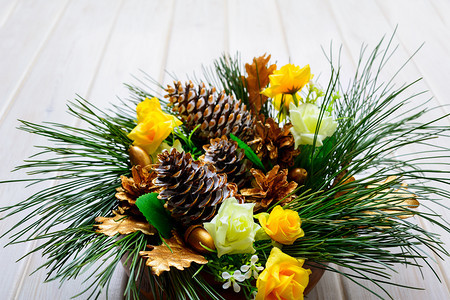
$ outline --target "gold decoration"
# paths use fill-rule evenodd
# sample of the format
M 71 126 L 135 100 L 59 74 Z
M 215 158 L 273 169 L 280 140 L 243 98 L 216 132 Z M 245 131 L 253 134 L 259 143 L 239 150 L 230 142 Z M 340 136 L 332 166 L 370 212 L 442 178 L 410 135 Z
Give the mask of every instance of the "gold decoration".
M 347 189 L 340 191 L 335 194 L 334 198 L 336 198 L 348 193 L 351 192 L 351 189 Z M 346 178 L 343 182 L 339 183 L 341 185 L 345 185 L 350 183 L 356 180 L 355 179 L 352 175 L 351 177 Z M 336 178 L 333 184 L 334 187 L 343 177 L 340 177 L 342 178 L 338 181 L 336 181 Z
M 392 190 L 391 192 L 389 188 L 379 191 L 376 196 L 382 197 L 384 200 L 378 200 L 383 202 L 378 206 L 382 207 L 386 207 L 386 200 L 392 199 L 392 201 L 387 203 L 392 206 L 392 209 L 379 208 L 383 213 L 392 214 L 397 218 L 404 219 L 414 216 L 412 212 L 405 210 L 405 207 L 412 208 L 417 208 L 420 204 L 418 200 L 416 199 L 416 195 L 407 191 L 407 183 L 402 183 L 399 189 Z M 397 176 L 390 176 L 383 181 L 367 186 L 367 188 L 373 189 L 397 179 Z M 366 211 L 365 213 L 372 215 L 380 214 L 380 212 L 370 211 Z M 400 215 L 398 214 L 404 212 L 404 215 Z M 377 202 L 377 200 L 373 201 Z
M 259 57 L 255 57 L 252 64 L 246 64 L 245 67 L 247 74 L 246 78 L 242 78 L 245 85 L 249 94 L 249 107 L 253 114 L 258 114 L 265 102 L 267 101 L 268 97 L 260 93 L 269 83 L 269 77 L 275 70 L 277 66 L 273 64 L 268 67 L 268 63 L 271 57 L 271 55 L 266 56 L 265 54 Z
M 137 146 L 131 146 L 128 151 L 129 153 L 130 161 L 133 167 L 134 166 L 139 165 L 142 167 L 144 167 L 151 164 L 152 162 L 150 157 L 141 147 Z
M 138 231 L 140 231 L 147 235 L 152 235 L 156 233 L 155 228 L 148 223 L 145 219 L 141 219 L 134 217 L 120 214 L 118 211 L 113 210 L 114 217 L 99 217 L 95 218 L 95 221 L 101 224 L 94 224 L 96 228 L 96 232 L 104 234 L 110 236 L 114 236 L 118 234 L 126 235 Z
M 191 263 L 194 262 L 200 264 L 207 264 L 208 260 L 203 256 L 198 254 L 186 247 L 179 237 L 175 233 L 172 238 L 163 240 L 166 242 L 158 246 L 147 246 L 153 249 L 149 251 L 141 251 L 140 254 L 142 257 L 147 259 L 146 265 L 152 268 L 152 273 L 158 276 L 165 271 L 170 271 L 170 267 L 174 267 L 180 270 L 190 267 Z
M 307 178 L 307 172 L 305 169 L 301 168 L 295 168 L 291 170 L 290 170 L 288 174 L 288 179 L 292 181 L 294 181 L 300 185 L 304 184 Z
M 287 177 L 288 171 L 285 169 L 280 170 L 280 166 L 277 165 L 265 175 L 262 171 L 253 168 L 250 170 L 255 179 L 252 182 L 253 188 L 250 188 L 241 190 L 241 194 L 245 197 L 246 202 L 251 202 L 256 203 L 254 210 L 255 211 L 266 209 L 272 204 L 279 203 L 277 204 L 283 205 L 289 203 L 295 196 L 290 194 L 297 188 L 298 184 L 294 181 L 288 182 Z
M 267 118 L 266 120 L 262 119 L 258 120 L 255 127 L 255 138 L 248 143 L 262 161 L 269 159 L 273 165 L 278 164 L 282 169 L 287 168 L 292 166 L 294 162 L 294 158 L 299 155 L 300 151 L 295 148 L 295 140 L 290 130 L 293 124 L 285 124 L 281 129 L 278 123 L 271 118 Z
M 209 250 L 204 248 L 203 245 L 212 250 L 215 250 L 215 246 L 214 241 L 209 233 L 200 225 L 194 225 L 189 227 L 184 236 L 184 240 L 195 250 L 200 253 L 206 254 L 211 252 Z
M 122 187 L 118 188 L 115 196 L 120 202 L 120 207 L 127 211 L 127 214 L 136 215 L 141 215 L 140 211 L 139 211 L 135 205 L 137 198 L 142 195 L 153 192 L 159 192 L 159 188 L 153 184 L 153 181 L 156 177 L 156 173 L 152 170 L 150 166 L 143 167 L 138 165 L 132 167 L 131 171 L 132 173 L 132 177 L 121 176 Z

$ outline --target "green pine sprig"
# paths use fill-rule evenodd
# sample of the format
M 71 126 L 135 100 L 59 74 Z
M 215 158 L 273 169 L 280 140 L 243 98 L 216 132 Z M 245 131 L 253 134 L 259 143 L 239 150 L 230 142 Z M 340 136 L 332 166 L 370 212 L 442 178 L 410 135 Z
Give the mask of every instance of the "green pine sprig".
M 449 115 L 430 121 L 421 121 L 431 110 L 423 103 L 399 115 L 420 93 L 404 96 L 416 82 L 396 88 L 391 84 L 396 75 L 386 82 L 380 82 L 382 70 L 396 49 L 391 51 L 392 37 L 385 47 L 382 40 L 369 55 L 363 47 L 356 74 L 348 88 L 343 87 L 339 67 L 335 67 L 331 51 L 329 58 L 332 74 L 321 101 L 321 118 L 333 108 L 339 126 L 334 135 L 326 139 L 322 147 L 302 146 L 301 153 L 294 165 L 308 170 L 308 180 L 295 194 L 300 195 L 287 206 L 299 212 L 305 235 L 292 245 L 282 247 L 284 252 L 292 256 L 316 262 L 327 270 L 342 274 L 380 298 L 390 297 L 383 285 L 392 283 L 390 279 L 397 263 L 421 268 L 433 254 L 443 258 L 449 255 L 438 235 L 429 232 L 414 223 L 412 219 L 402 219 L 405 214 L 414 215 L 450 232 L 449 225 L 437 212 L 401 206 L 402 196 L 392 196 L 393 190 L 402 189 L 401 182 L 409 182 L 408 191 L 415 194 L 423 208 L 429 202 L 438 202 L 439 198 L 450 199 L 448 162 L 441 162 L 439 171 L 432 164 L 435 160 L 448 161 L 450 153 L 449 147 L 435 145 L 434 138 L 448 138 L 449 127 L 438 123 Z M 132 101 L 122 101 L 110 111 L 104 113 L 81 98 L 70 104 L 68 109 L 84 126 L 71 126 L 55 123 L 36 124 L 24 121 L 19 129 L 48 138 L 54 145 L 40 147 L 37 153 L 16 170 L 27 170 L 31 178 L 4 182 L 27 182 L 31 184 L 48 184 L 45 188 L 23 201 L 0 210 L 7 213 L 6 217 L 26 211 L 30 213 L 6 233 L 11 239 L 10 243 L 21 243 L 34 240 L 42 242 L 31 253 L 42 251 L 48 260 L 41 268 L 47 268 L 48 280 L 68 281 L 95 265 L 92 281 L 84 292 L 96 299 L 102 290 L 108 287 L 113 271 L 123 257 L 128 257 L 126 264 L 131 274 L 125 292 L 127 299 L 137 298 L 144 268 L 139 252 L 145 249 L 149 238 L 139 232 L 124 236 L 109 237 L 95 232 L 93 227 L 96 216 L 107 216 L 118 204 L 114 196 L 122 175 L 130 176 L 130 168 L 127 150 L 132 142 L 126 135 L 135 125 L 135 107 L 137 103 L 158 93 L 162 86 L 145 74 L 140 87 L 129 85 Z M 184 271 L 172 270 L 161 275 L 148 277 L 153 294 L 161 297 L 165 295 L 172 299 L 224 299 L 199 273 L 200 267 L 194 266 Z M 225 90 L 245 103 L 247 94 L 242 77 L 242 66 L 238 55 L 234 58 L 224 55 L 207 71 L 209 83 Z M 270 243 L 258 242 L 255 246 L 262 265 L 266 261 L 272 247 Z M 202 146 L 189 136 L 183 139 L 183 147 L 200 155 Z M 416 145 L 425 146 L 425 151 L 397 155 L 398 151 Z M 373 283 L 381 290 L 372 290 L 361 282 L 362 278 Z M 375 185 L 389 176 L 396 176 L 395 180 Z M 165 110 L 170 111 L 163 97 L 159 97 Z M 214 273 L 213 263 L 203 268 Z M 356 176 L 356 181 L 346 182 L 352 176 Z M 345 269 L 335 268 L 331 263 Z
M 449 126 L 439 125 L 448 115 L 429 121 L 421 121 L 434 110 L 418 98 L 424 96 L 423 92 L 409 93 L 418 81 L 395 88 L 392 82 L 411 58 L 386 83 L 380 80 L 384 68 L 397 49 L 392 46 L 393 35 L 387 42 L 383 40 L 367 55 L 367 47 L 363 47 L 355 76 L 348 88 L 344 87 L 341 79 L 339 58 L 336 67 L 331 50 L 328 58 L 331 66 L 331 76 L 325 92 L 321 97 L 319 122 L 327 112 L 333 112 L 339 124 L 335 134 L 325 140 L 323 146 L 305 145 L 300 147 L 301 153 L 295 161 L 295 167 L 304 167 L 308 172 L 308 180 L 296 193 L 301 196 L 289 204 L 289 208 L 297 210 L 303 220 L 303 228 L 306 234 L 293 245 L 283 247 L 283 251 L 298 258 L 304 258 L 324 264 L 324 268 L 342 274 L 382 299 L 383 294 L 369 288 L 358 281 L 364 279 L 373 282 L 386 296 L 390 297 L 383 284 L 401 285 L 393 283 L 389 280 L 396 264 L 405 264 L 421 268 L 433 254 L 443 258 L 449 255 L 439 236 L 427 231 L 408 219 L 402 219 L 402 215 L 409 214 L 421 218 L 449 232 L 449 223 L 438 214 L 426 208 L 428 202 L 438 203 L 447 210 L 447 205 L 439 202 L 439 198 L 450 199 L 448 188 L 450 184 L 449 168 L 450 148 L 433 144 L 433 140 L 448 138 Z M 398 210 L 403 197 L 389 195 L 397 189 L 403 189 L 400 182 L 408 182 L 408 192 L 414 193 L 421 204 L 420 210 L 403 206 Z M 241 74 L 232 70 L 239 60 L 226 64 L 224 57 L 216 67 L 217 76 L 226 82 L 236 82 Z M 402 149 L 413 149 L 418 145 L 427 147 L 420 152 L 398 155 Z M 366 187 L 385 180 L 389 176 L 398 178 L 381 186 Z M 230 88 L 229 92 L 238 96 L 242 88 Z M 260 249 L 262 256 L 268 257 L 270 247 Z M 329 262 L 345 268 L 351 272 L 330 267 Z M 438 158 L 441 169 L 437 170 L 433 163 Z M 352 176 L 357 176 L 357 181 L 345 183 Z M 338 198 L 334 195 L 347 191 Z M 410 106 L 418 101 L 414 108 Z
M 144 235 L 136 234 L 117 239 L 98 234 L 93 231 L 96 217 L 110 215 L 112 209 L 118 205 L 115 198 L 116 188 L 121 185 L 120 175 L 130 175 L 130 166 L 127 150 L 132 141 L 127 136 L 133 125 L 133 116 L 120 111 L 116 114 L 102 112 L 80 97 L 68 106 L 68 112 L 82 122 L 84 126 L 72 126 L 56 123 L 36 124 L 22 120 L 19 129 L 45 137 L 53 142 L 53 146 L 39 146 L 40 151 L 15 170 L 27 170 L 30 177 L 24 180 L 5 181 L 2 183 L 27 182 L 31 185 L 44 183 L 48 186 L 25 200 L 0 210 L 7 213 L 4 218 L 26 211 L 27 215 L 1 236 L 10 235 L 10 244 L 40 240 L 41 244 L 26 255 L 42 250 L 48 261 L 39 268 L 47 268 L 47 280 L 65 280 L 74 278 L 98 261 L 105 269 L 97 268 L 97 274 L 85 292 L 90 292 L 93 298 L 97 298 L 102 289 L 108 286 L 113 271 L 126 251 L 134 258 L 130 268 L 137 270 L 140 263 L 136 258 L 138 251 L 146 249 Z M 127 298 L 136 292 L 133 274 L 126 289 Z
M 243 66 L 241 62 L 240 54 L 238 53 L 233 57 L 225 53 L 214 62 L 214 66 L 210 68 L 206 67 L 203 67 L 203 74 L 208 83 L 220 90 L 225 90 L 226 94 L 233 95 L 236 99 L 240 99 L 243 103 L 249 107 L 248 93 L 243 80 L 244 74 L 245 74 Z

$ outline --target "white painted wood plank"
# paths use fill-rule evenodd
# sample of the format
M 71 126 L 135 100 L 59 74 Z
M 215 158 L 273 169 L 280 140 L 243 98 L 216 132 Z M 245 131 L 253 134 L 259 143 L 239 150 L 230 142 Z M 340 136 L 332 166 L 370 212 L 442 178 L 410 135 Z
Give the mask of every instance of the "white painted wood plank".
M 419 54 L 413 58 L 413 62 L 417 69 L 423 77 L 425 83 L 438 104 L 446 106 L 439 110 L 435 110 L 425 121 L 436 118 L 445 113 L 450 113 L 450 100 L 448 96 L 450 89 L 448 85 L 450 78 L 449 70 L 450 66 L 450 58 L 448 54 L 450 50 L 450 34 L 449 27 L 442 22 L 441 14 L 447 10 L 448 6 L 433 6 L 427 1 L 416 0 L 406 14 L 401 5 L 406 5 L 405 1 L 396 2 L 390 5 L 384 1 L 377 2 L 384 15 L 392 25 L 395 21 L 405 25 L 399 28 L 398 37 L 406 49 L 418 39 L 422 39 L 425 43 Z M 446 261 L 438 260 L 439 273 L 443 281 L 443 285 L 448 291 L 450 286 L 450 263 L 448 259 Z M 420 223 L 426 228 L 442 235 L 442 239 L 448 250 L 448 245 L 450 245 L 450 236 L 447 232 L 424 221 Z M 444 216 L 444 219 L 448 220 L 450 216 L 450 211 L 437 205 L 428 205 L 434 210 Z M 450 139 L 443 139 L 432 142 L 440 145 L 449 146 Z M 436 160 L 436 164 L 429 166 L 438 170 L 444 168 L 447 170 L 450 168 L 438 165 Z M 450 117 L 441 123 L 446 125 L 450 124 Z M 441 184 L 438 187 L 446 189 L 449 188 Z M 448 206 L 448 200 L 444 203 Z M 442 7 L 442 11 L 438 8 Z
M 340 37 L 343 43 L 344 58 L 356 59 L 359 55 L 359 50 L 361 42 L 372 43 L 372 47 L 377 43 L 383 34 L 388 33 L 394 29 L 386 29 L 389 25 L 379 12 L 379 20 L 376 11 L 371 10 L 367 2 L 355 1 L 350 2 L 342 1 L 338 3 L 330 1 L 329 5 L 324 5 L 324 1 L 316 1 L 312 3 L 303 2 L 289 3 L 283 13 L 287 17 L 284 18 L 287 35 L 288 44 L 300 52 L 307 53 L 308 50 L 312 52 L 309 47 L 301 47 L 301 45 L 314 45 L 316 41 L 326 37 L 335 41 Z M 295 38 L 295 33 L 297 28 L 314 28 L 314 30 L 307 30 L 303 33 L 301 38 Z M 305 12 L 303 16 L 296 18 L 290 16 L 289 11 L 300 12 Z M 345 68 L 354 69 L 355 63 L 347 63 L 343 63 Z M 335 18 L 339 18 L 344 25 L 340 23 L 332 24 Z M 359 21 L 347 22 L 359 16 Z M 309 53 L 308 58 L 317 59 Z M 351 70 L 343 75 L 346 76 L 354 71 Z M 352 290 L 350 288 L 345 294 L 351 294 Z M 286 2 L 279 1 L 283 8 Z M 333 6 L 341 8 L 336 11 Z M 420 76 L 416 69 L 415 75 Z M 353 299 L 359 299 L 357 294 Z M 321 289 L 320 284 L 316 289 Z
M 55 5 L 45 5 L 46 1 L 39 0 L 31 2 L 25 1 L 20 1 L 11 12 L 7 21 L 0 29 L 0 52 L 2 55 L 0 58 L 0 95 L 0 122 L 11 106 L 19 89 L 27 76 L 29 71 L 38 57 L 41 50 L 65 9 L 67 5 L 68 1 L 65 0 L 56 2 Z
M 3 135 L 12 137 L 0 147 L 1 156 L 9 158 L 2 169 L 2 178 L 8 178 L 7 171 L 35 151 L 31 149 L 33 144 L 42 144 L 42 140 L 17 131 L 13 129 L 17 125 L 16 118 L 20 118 L 36 122 L 46 121 L 67 122 L 72 121 L 64 114 L 67 99 L 73 98 L 76 92 L 85 93 L 96 72 L 96 68 L 102 54 L 103 48 L 112 26 L 119 7 L 120 1 L 98 1 L 94 3 L 87 1 L 77 1 L 71 5 L 44 48 L 25 83 L 17 96 L 17 101 L 12 107 L 1 126 L 0 131 Z M 17 299 L 56 299 L 66 299 L 81 290 L 79 281 L 71 287 L 69 283 L 60 290 L 51 289 L 50 293 L 46 293 L 46 289 L 49 285 L 42 284 L 43 276 L 27 277 L 32 268 L 24 270 L 27 266 L 28 259 L 19 264 L 14 264 L 14 260 L 21 256 L 27 251 L 26 246 L 21 245 L 0 250 L 0 261 L 5 271 L 1 275 L 1 293 L 12 299 L 17 293 Z M 1 185 L 2 205 L 6 205 L 22 199 L 37 188 L 24 191 L 18 185 L 12 186 Z M 1 232 L 19 220 L 18 216 L 0 223 Z M 37 254 L 31 258 L 43 263 Z M 29 267 L 35 267 L 37 263 L 30 261 Z M 24 176 L 23 172 L 15 176 Z M 2 246 L 7 240 L 1 240 Z M 22 283 L 20 277 L 25 278 Z M 106 12 L 105 6 L 109 8 Z
M 0 29 L 8 19 L 14 10 L 19 0 L 0 0 Z
M 448 29 L 442 22 L 436 9 L 427 1 L 422 0 L 406 1 L 401 0 L 393 3 L 385 1 L 376 1 L 379 6 L 383 14 L 391 25 L 399 24 L 398 33 L 399 38 L 402 44 L 405 49 L 414 49 L 418 42 L 422 41 L 426 43 L 418 55 L 413 58 L 414 65 L 423 77 L 426 84 L 430 89 L 438 102 L 442 105 L 450 103 L 448 96 L 450 89 L 448 82 L 450 82 L 450 57 L 448 54 L 450 51 L 450 33 Z M 450 107 L 446 107 L 445 111 L 450 114 Z M 404 9 L 405 5 L 409 6 L 408 10 Z
M 428 272 L 424 272 L 424 277 L 418 272 L 414 271 L 414 269 L 410 267 L 406 267 L 402 265 L 399 265 L 394 268 L 399 273 L 395 273 L 389 281 L 389 282 L 422 289 L 423 290 L 414 290 L 405 288 L 389 286 L 388 284 L 382 284 L 383 288 L 385 288 L 394 299 L 410 299 L 414 300 L 427 299 L 449 299 L 449 294 L 448 290 L 444 288 L 436 281 L 434 283 L 432 275 Z M 342 282 L 345 294 L 345 299 L 358 300 L 370 300 L 379 299 L 379 298 L 356 284 L 344 278 Z M 358 282 L 376 292 L 383 297 L 387 298 L 384 293 L 372 283 L 360 280 Z
M 343 1 L 338 4 L 334 2 L 330 1 L 342 32 L 349 49 L 354 50 L 360 41 L 366 41 L 373 44 L 377 42 L 377 37 L 387 32 L 392 31 L 395 25 L 391 24 L 386 19 L 382 11 L 377 7 L 376 3 L 386 3 L 386 11 L 392 12 L 390 3 L 379 1 L 375 3 L 355 1 Z M 425 287 L 427 291 L 416 291 L 394 288 L 388 288 L 389 292 L 396 298 L 400 298 L 421 299 L 428 296 L 434 299 L 440 299 L 450 297 L 448 293 L 448 289 L 445 284 L 440 284 L 429 269 L 424 269 L 424 276 L 427 280 L 422 280 L 418 271 L 410 268 L 409 269 L 399 266 L 399 274 L 393 277 L 393 282 L 402 283 L 413 286 Z M 394 39 L 394 43 L 400 43 L 399 53 L 395 56 L 391 62 L 394 67 L 387 71 L 395 72 L 395 65 L 399 66 L 404 61 L 412 54 L 411 49 L 414 46 L 412 38 L 407 47 L 404 43 L 399 33 Z M 421 51 L 401 74 L 396 81 L 400 83 L 413 80 L 421 76 L 422 72 L 417 66 L 416 61 L 423 55 Z M 370 299 L 375 297 L 362 290 L 347 280 L 343 280 L 344 286 L 350 296 L 351 299 Z M 415 10 L 417 2 L 408 2 L 409 9 L 406 12 L 403 5 L 402 11 L 406 17 L 416 20 L 418 16 L 410 13 Z M 435 93 L 435 88 L 430 85 L 426 80 L 418 85 L 412 90 L 418 91 L 426 89 L 430 89 L 431 93 Z M 429 21 L 433 25 L 423 30 L 432 30 L 434 25 L 432 21 L 437 19 L 431 17 L 432 14 L 428 15 L 421 9 L 421 17 Z M 431 263 L 441 276 L 445 278 L 445 274 L 440 273 L 439 266 L 443 263 L 439 261 L 439 265 Z M 445 72 L 445 68 L 439 68 L 435 69 L 435 74 Z M 411 33 L 416 32 L 406 25 L 405 31 Z M 403 22 L 399 19 L 395 19 L 398 23 L 401 29 Z M 431 82 L 436 83 L 436 88 L 444 88 L 433 80 Z M 433 40 L 433 35 L 429 35 L 426 41 Z M 421 41 L 414 39 L 417 48 Z M 433 105 L 439 105 L 435 101 Z M 358 11 L 357 15 L 352 12 Z M 421 38 L 426 38 L 423 34 Z M 387 76 L 382 79 L 387 80 Z M 351 55 L 355 56 L 356 52 Z M 440 113 L 444 113 L 441 109 Z
M 172 13 L 172 3 L 168 2 L 144 1 L 139 0 L 125 3 L 118 18 L 105 52 L 102 56 L 99 70 L 95 72 L 97 75 L 87 92 L 86 98 L 99 107 L 107 107 L 108 103 L 115 100 L 114 91 L 119 91 L 126 95 L 128 94 L 122 84 L 125 79 L 130 80 L 130 73 L 135 72 L 140 68 L 151 68 L 148 73 L 156 77 L 161 73 L 164 54 L 168 50 L 163 47 L 153 47 L 155 41 L 163 40 L 168 31 Z M 39 287 L 38 291 L 43 294 L 42 299 L 45 299 L 45 295 L 58 295 L 63 299 L 64 295 L 77 290 L 74 285 L 81 285 L 81 280 L 77 280 L 59 291 L 57 283 L 50 283 L 45 285 L 45 290 Z M 123 292 L 126 276 L 120 265 L 112 281 L 109 297 L 113 299 L 121 299 Z M 42 263 L 41 259 L 34 256 L 29 268 L 32 269 Z M 35 275 L 42 280 L 44 275 L 42 271 Z M 39 284 L 39 280 L 32 280 L 32 284 Z M 117 60 L 120 56 L 128 59 Z M 25 286 L 22 290 L 29 290 Z M 150 32 L 147 28 L 153 28 Z M 26 294 L 20 296 L 26 298 Z
M 328 65 L 321 52 L 320 44 L 327 48 L 331 39 L 337 44 L 343 42 L 343 63 L 351 74 L 362 40 L 374 44 L 384 32 L 389 34 L 393 26 L 385 20 L 395 20 L 396 16 L 386 3 L 387 14 L 382 14 L 373 1 L 343 1 L 337 4 L 331 1 L 215 1 L 207 5 L 200 1 L 176 1 L 174 18 L 170 16 L 172 2 L 149 2 L 141 1 L 125 2 L 118 18 L 114 22 L 114 11 L 119 2 L 101 3 L 102 9 L 91 3 L 73 4 L 72 11 L 63 16 L 64 25 L 59 25 L 37 59 L 17 96 L 18 104 L 14 104 L 8 112 L 0 129 L 3 136 L 10 136 L 17 117 L 35 121 L 64 119 L 63 112 L 66 99 L 72 99 L 75 92 L 87 97 L 100 107 L 110 101 L 114 102 L 114 94 L 125 94 L 120 83 L 129 79 L 129 73 L 135 73 L 136 68 L 142 68 L 158 79 L 163 79 L 161 72 L 165 64 L 168 71 L 174 72 L 183 80 L 185 73 L 191 75 L 193 70 L 199 71 L 201 62 L 207 65 L 224 50 L 242 51 L 243 62 L 250 61 L 252 57 L 267 52 L 281 65 L 289 61 L 301 65 L 310 64 L 316 77 L 321 73 L 326 83 L 325 69 Z M 70 283 L 58 291 L 55 283 L 41 287 L 42 273 L 32 279 L 25 277 L 24 286 L 28 291 L 20 290 L 20 299 L 66 299 L 79 290 L 79 281 Z M 341 291 L 340 281 L 335 274 L 328 273 L 308 299 L 326 299 L 331 295 L 341 299 L 376 299 L 344 281 L 345 289 Z M 10 158 L 3 165 L 10 168 L 32 152 L 29 146 L 37 140 L 30 140 L 28 135 L 18 133 L 13 141 L 6 142 L 0 148 L 0 155 Z M 1 283 L 17 282 L 20 271 L 13 270 L 17 265 L 4 263 L 12 260 L 10 256 L 25 252 L 22 246 L 0 250 L 0 264 L 7 267 L 9 279 L 0 274 Z M 11 202 L 25 194 L 16 187 L 0 187 L 1 198 Z M 404 42 L 403 57 L 422 42 L 403 32 L 398 41 Z M 428 75 L 432 92 L 445 95 L 446 91 L 442 81 Z M 423 280 L 407 269 L 397 281 L 416 283 Z M 410 75 L 421 75 L 432 70 L 420 65 L 425 59 L 414 60 L 419 66 Z M 30 269 L 41 261 L 38 256 L 33 256 L 30 261 Z M 438 18 L 441 25 L 432 24 L 430 28 L 437 28 L 445 33 L 447 29 L 439 27 L 446 22 Z M 432 295 L 440 298 L 449 296 L 439 289 Z M 121 286 L 111 294 L 114 299 L 119 299 Z M 37 108 L 27 106 L 27 99 L 34 99 Z M 421 292 L 408 298 L 431 296 Z M 403 299 L 404 293 L 394 290 L 394 295 Z M 121 271 L 113 282 L 122 283 Z M 70 28 L 69 23 L 81 25 L 78 29 Z M 109 43 L 107 32 L 113 28 Z M 56 40 L 59 35 L 62 41 L 58 46 Z M 439 34 L 432 37 L 436 44 Z M 442 55 L 446 46 L 437 52 Z M 0 223 L 0 231 L 7 228 Z M 148 61 L 144 52 L 148 48 Z M 167 75 L 163 81 L 171 82 Z M 70 32 L 70 37 L 66 36 L 63 32 Z M 145 12 L 154 8 L 154 12 Z M 8 150 L 14 147 L 15 151 Z
M 217 58 L 225 51 L 226 17 L 224 13 L 225 6 L 223 0 L 205 1 L 194 0 L 182 1 L 176 1 L 172 27 L 169 38 L 166 69 L 169 74 L 165 74 L 162 82 L 168 84 L 172 84 L 173 79 L 168 75 L 173 73 L 177 78 L 183 82 L 195 75 L 198 79 L 202 79 L 202 64 L 206 66 L 212 65 L 213 60 Z
M 449 30 L 450 26 L 450 19 L 449 21 L 448 16 L 450 13 L 450 2 L 447 0 L 430 0 L 429 3 L 435 11 L 441 23 L 442 22 Z
M 124 3 L 112 33 L 111 39 L 102 58 L 101 66 L 86 97 L 100 108 L 107 108 L 111 102 L 117 104 L 117 96 L 125 98 L 130 95 L 123 83 L 133 83 L 137 81 L 131 76 L 143 77 L 140 70 L 159 81 L 163 78 L 168 48 L 167 40 L 170 36 L 174 7 L 174 1 L 164 1 L 132 0 Z
M 307 295 L 306 300 L 315 300 L 330 299 L 331 296 L 333 300 L 334 299 L 346 299 L 344 291 L 341 284 L 341 279 L 337 273 L 331 272 L 325 272 L 323 276 L 318 283 L 314 289 Z
M 87 84 L 83 89 L 88 93 L 102 60 L 104 54 L 105 48 L 109 41 L 115 23 L 119 14 L 122 2 L 119 0 L 115 1 L 100 2 L 93 4 L 86 1 L 75 3 L 68 9 L 62 20 L 60 25 L 53 35 L 48 47 L 47 58 L 51 58 L 54 52 L 60 53 L 65 48 L 57 41 L 68 37 L 66 46 L 69 46 L 71 55 L 67 58 L 79 63 L 83 67 L 83 62 L 92 66 L 89 72 Z M 30 278 L 24 277 L 24 279 L 16 285 L 17 292 L 14 298 L 21 299 L 29 299 L 33 298 L 42 299 L 63 299 L 71 297 L 82 291 L 87 285 L 82 283 L 83 280 L 91 277 L 90 274 L 86 273 L 79 276 L 76 281 L 69 281 L 60 287 L 60 283 L 54 281 L 46 284 L 41 283 L 46 279 L 46 274 L 45 270 L 39 270 Z M 124 279 L 121 267 L 118 266 L 111 289 L 115 296 L 110 299 L 122 299 L 121 290 L 123 289 Z M 39 251 L 31 256 L 26 262 L 26 269 L 23 275 L 26 276 L 26 273 L 35 269 L 45 262 Z M 78 80 L 79 74 L 73 73 L 69 73 L 73 76 L 68 76 L 67 81 Z M 71 26 L 74 19 L 82 25 L 77 27 L 73 32 Z M 104 5 L 109 5 L 108 13 L 103 13 Z M 41 61 L 43 66 L 48 62 L 43 55 Z M 83 51 L 87 51 L 85 56 L 79 56 Z M 107 295 L 103 294 L 101 298 L 105 299 Z M 38 72 L 39 65 L 34 69 Z M 85 46 L 95 44 L 95 47 L 89 46 Z M 79 123 L 75 119 L 74 124 Z M 77 38 L 73 41 L 71 37 Z
M 436 13 L 437 17 L 438 17 L 440 22 L 446 26 L 448 29 L 450 24 L 450 23 L 447 17 L 449 12 L 450 12 L 450 4 L 448 1 L 444 0 L 430 0 L 428 3 Z
M 290 56 L 286 43 L 284 30 L 280 18 L 281 16 L 275 1 L 271 0 L 267 0 L 259 1 L 255 0 L 249 1 L 229 0 L 227 12 L 228 18 L 229 42 L 229 51 L 232 56 L 239 50 L 243 63 L 251 63 L 253 58 L 263 55 L 265 53 L 272 55 L 272 61 L 276 61 L 280 65 L 288 63 Z

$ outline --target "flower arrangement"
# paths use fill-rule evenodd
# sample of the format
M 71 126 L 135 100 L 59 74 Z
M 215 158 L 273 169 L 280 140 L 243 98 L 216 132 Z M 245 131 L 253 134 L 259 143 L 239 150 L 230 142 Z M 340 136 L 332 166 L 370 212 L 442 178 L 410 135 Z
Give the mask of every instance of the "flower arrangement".
M 130 275 L 125 294 L 127 299 L 138 298 L 141 292 L 155 299 L 225 299 L 224 289 L 233 294 L 232 299 L 303 299 L 306 289 L 311 287 L 310 274 L 319 269 L 338 272 L 354 281 L 369 280 L 377 285 L 388 284 L 389 268 L 400 263 L 420 267 L 419 260 L 428 258 L 416 249 L 421 245 L 440 255 L 449 255 L 437 236 L 426 231 L 410 220 L 421 217 L 446 229 L 438 214 L 417 209 L 420 203 L 433 200 L 436 195 L 449 197 L 445 190 L 422 183 L 434 181 L 449 185 L 449 176 L 433 176 L 433 170 L 419 168 L 422 162 L 435 153 L 450 157 L 449 149 L 431 145 L 429 151 L 420 153 L 421 160 L 400 160 L 393 154 L 405 146 L 443 135 L 450 128 L 438 125 L 436 120 L 423 124 L 418 121 L 429 109 L 420 107 L 399 118 L 392 115 L 412 100 L 397 101 L 408 86 L 396 89 L 389 83 L 377 83 L 378 75 L 390 55 L 389 48 L 381 50 L 381 42 L 359 68 L 348 89 L 344 89 L 337 69 L 331 60 L 331 75 L 325 90 L 316 82 L 309 66 L 270 64 L 270 54 L 257 57 L 243 67 L 238 56 L 234 59 L 225 55 L 216 61 L 214 67 L 205 71 L 205 82 L 176 82 L 164 88 L 163 95 L 128 84 L 132 97 L 106 114 L 81 98 L 69 105 L 69 112 L 86 123 L 88 127 L 73 127 L 61 124 L 34 124 L 23 120 L 21 129 L 57 141 L 57 145 L 43 147 L 41 154 L 54 153 L 56 158 L 30 159 L 17 169 L 29 169 L 42 177 L 26 179 L 33 183 L 57 179 L 61 182 L 45 189 L 16 205 L 1 209 L 13 214 L 33 207 L 29 215 L 12 229 L 23 228 L 11 236 L 13 243 L 41 239 L 50 279 L 66 280 L 75 277 L 94 262 L 98 262 L 89 297 L 95 298 L 108 283 L 117 264 L 123 263 Z M 348 268 L 349 272 L 338 271 L 334 265 Z M 383 298 L 376 290 L 370 290 L 374 295 Z M 25 226 L 35 215 L 40 217 Z

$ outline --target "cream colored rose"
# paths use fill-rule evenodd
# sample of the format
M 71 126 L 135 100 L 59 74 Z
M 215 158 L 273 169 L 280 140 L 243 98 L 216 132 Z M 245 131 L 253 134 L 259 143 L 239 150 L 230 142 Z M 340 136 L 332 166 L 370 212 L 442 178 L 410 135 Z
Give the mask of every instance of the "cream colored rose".
M 239 204 L 237 200 L 233 197 L 227 199 L 222 203 L 216 216 L 209 223 L 204 223 L 204 227 L 213 238 L 219 257 L 225 254 L 254 253 L 253 243 L 255 240 L 255 234 L 260 228 L 260 226 L 254 222 L 253 213 L 254 204 L 251 203 Z
M 306 103 L 299 105 L 298 107 L 291 103 L 289 108 L 291 122 L 293 126 L 290 130 L 294 137 L 295 141 L 295 146 L 307 144 L 311 145 L 313 144 L 315 132 L 318 125 L 318 121 L 320 112 L 320 108 L 314 104 Z M 316 147 L 322 146 L 325 138 L 333 135 L 337 127 L 337 122 L 334 120 L 329 112 L 325 111 L 319 126 L 316 143 Z

